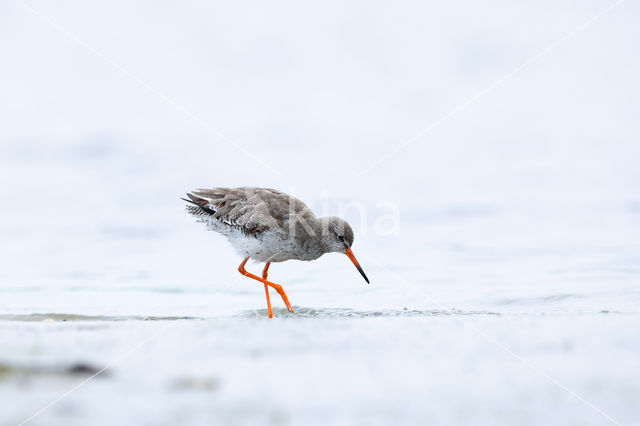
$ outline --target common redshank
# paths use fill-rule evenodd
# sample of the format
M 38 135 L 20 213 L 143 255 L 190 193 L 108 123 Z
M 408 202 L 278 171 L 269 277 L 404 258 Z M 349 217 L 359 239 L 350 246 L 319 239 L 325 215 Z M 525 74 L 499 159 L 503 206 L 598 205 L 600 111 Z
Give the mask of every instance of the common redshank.
M 212 230 L 224 235 L 231 244 L 244 258 L 238 269 L 241 274 L 264 284 L 269 318 L 273 317 L 269 295 L 269 287 L 275 289 L 281 297 L 289 311 L 293 312 L 291 305 L 281 285 L 267 280 L 269 266 L 273 262 L 281 262 L 293 259 L 305 261 L 315 260 L 326 253 L 337 252 L 346 254 L 368 284 L 368 279 L 351 250 L 354 238 L 353 230 L 347 222 L 337 217 L 327 217 L 317 218 L 303 202 L 289 195 L 273 189 L 252 187 L 199 189 L 187 194 L 189 199 L 181 198 L 189 203 L 187 211 Z M 261 278 L 246 271 L 245 266 L 250 257 L 259 262 L 266 262 Z

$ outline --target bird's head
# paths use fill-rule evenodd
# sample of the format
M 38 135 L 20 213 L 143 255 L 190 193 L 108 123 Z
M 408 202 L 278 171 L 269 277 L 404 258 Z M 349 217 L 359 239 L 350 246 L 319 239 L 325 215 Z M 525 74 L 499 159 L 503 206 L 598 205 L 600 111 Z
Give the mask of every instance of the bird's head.
M 322 244 L 326 252 L 338 252 L 346 254 L 356 267 L 368 284 L 370 282 L 355 257 L 351 249 L 354 239 L 354 234 L 352 229 L 346 221 L 337 217 L 326 217 L 320 219 L 322 224 Z

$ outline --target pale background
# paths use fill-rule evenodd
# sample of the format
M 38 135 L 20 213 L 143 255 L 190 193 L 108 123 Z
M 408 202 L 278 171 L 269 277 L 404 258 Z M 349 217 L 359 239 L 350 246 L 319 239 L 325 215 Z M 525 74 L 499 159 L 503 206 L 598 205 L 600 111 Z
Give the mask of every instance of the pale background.
M 67 374 L 68 367 L 80 362 L 101 368 L 116 360 L 104 376 L 93 379 L 31 420 L 33 425 L 140 424 L 323 424 L 561 425 L 640 424 L 640 369 L 640 83 L 638 3 L 599 1 L 513 2 L 151 2 L 9 1 L 0 3 L 0 360 L 0 424 L 19 424 L 88 377 Z M 266 321 L 263 286 L 237 274 L 240 259 L 222 238 L 207 232 L 184 213 L 180 196 L 197 186 L 270 186 L 296 195 L 320 213 L 342 214 L 346 204 L 358 204 L 345 213 L 356 231 L 354 251 L 372 281 L 367 287 L 345 256 L 328 255 L 312 263 L 290 262 L 272 265 L 270 277 L 284 286 L 298 314 L 290 317 L 272 292 L 277 319 Z M 373 226 L 391 207 L 397 210 L 397 231 L 383 236 Z M 440 124 L 388 158 L 387 154 L 434 123 Z

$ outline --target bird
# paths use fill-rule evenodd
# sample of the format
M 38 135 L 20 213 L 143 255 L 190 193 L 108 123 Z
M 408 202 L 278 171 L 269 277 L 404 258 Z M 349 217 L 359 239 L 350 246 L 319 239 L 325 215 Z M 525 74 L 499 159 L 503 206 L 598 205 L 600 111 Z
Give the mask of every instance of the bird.
M 369 285 L 369 280 L 352 251 L 354 233 L 351 227 L 345 220 L 334 216 L 317 218 L 309 207 L 297 198 L 274 189 L 257 187 L 241 187 L 235 188 L 217 187 L 209 189 L 197 189 L 187 193 L 187 198 L 180 198 L 187 202 L 186 211 L 200 222 L 205 223 L 207 228 L 225 236 L 232 246 L 244 258 L 237 270 L 243 275 L 260 282 L 264 285 L 266 297 L 268 318 L 273 318 L 269 292 L 269 287 L 273 288 L 281 297 L 288 311 L 294 311 L 282 286 L 268 280 L 268 271 L 271 263 L 291 260 L 312 261 L 327 253 L 345 253 Z M 259 262 L 266 262 L 261 277 L 246 271 L 245 266 L 249 259 Z

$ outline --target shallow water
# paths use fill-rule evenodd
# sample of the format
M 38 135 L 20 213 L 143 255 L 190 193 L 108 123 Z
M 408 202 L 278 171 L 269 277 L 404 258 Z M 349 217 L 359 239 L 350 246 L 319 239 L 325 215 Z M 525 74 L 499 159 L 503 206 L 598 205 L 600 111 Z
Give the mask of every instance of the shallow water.
M 267 423 L 282 424 L 313 423 L 414 424 L 436 420 L 441 424 L 490 423 L 494 419 L 530 424 L 607 424 L 602 415 L 568 392 L 574 392 L 623 424 L 634 424 L 639 418 L 634 403 L 640 395 L 638 388 L 637 336 L 640 330 L 634 314 L 532 314 L 494 315 L 471 313 L 461 316 L 435 311 L 362 311 L 301 309 L 301 315 L 288 316 L 283 309 L 276 309 L 277 321 L 263 318 L 264 311 L 248 311 L 226 318 L 200 318 L 196 320 L 144 321 L 137 319 L 80 320 L 40 321 L 1 321 L 0 328 L 4 348 L 10 342 L 11 352 L 5 352 L 0 375 L 0 397 L 9 400 L 16 391 L 27 404 L 13 404 L 2 409 L 3 424 L 16 424 L 78 385 L 82 386 L 33 420 L 33 424 L 135 424 L 140 417 L 161 425 L 175 422 L 241 424 Z M 89 379 L 103 367 L 109 367 L 94 379 Z
M 487 213 L 475 228 L 464 219 L 442 218 L 438 223 L 404 220 L 402 234 L 394 237 L 363 236 L 353 247 L 373 284 L 366 285 L 345 256 L 326 256 L 313 263 L 289 262 L 271 265 L 270 277 L 284 286 L 296 312 L 289 314 L 276 293 L 271 294 L 275 318 L 267 320 L 263 286 L 237 274 L 237 257 L 227 251 L 225 243 L 185 219 L 183 231 L 162 241 L 141 239 L 132 247 L 112 236 L 98 242 L 99 262 L 90 251 L 81 257 L 96 270 L 94 274 L 70 274 L 76 263 L 61 264 L 54 253 L 37 256 L 38 267 L 52 276 L 45 285 L 37 269 L 8 278 L 0 296 L 0 400 L 13 402 L 0 409 L 0 424 L 19 424 L 37 413 L 27 424 L 68 425 L 158 424 L 270 424 L 457 425 L 498 424 L 594 425 L 639 423 L 640 373 L 640 292 L 637 282 L 637 246 L 633 240 L 604 244 L 608 234 L 593 234 L 576 250 L 561 249 L 555 233 L 520 231 L 519 237 L 485 245 L 450 246 L 447 241 L 465 241 L 482 227 L 500 227 L 506 216 Z M 61 248 L 71 253 L 86 237 L 71 233 Z M 425 246 L 413 238 L 441 226 L 443 235 L 432 234 Z M 120 278 L 99 265 L 106 260 L 118 265 Z M 117 251 L 103 247 L 117 242 Z M 516 221 L 521 212 L 506 215 Z M 204 267 L 182 266 L 200 262 Z M 165 227 L 171 228 L 172 213 Z
M 191 424 L 255 425 L 260 424 L 412 425 L 417 424 L 460 425 L 591 425 L 640 423 L 640 325 L 639 248 L 634 237 L 640 225 L 622 208 L 598 216 L 611 230 L 593 233 L 588 224 L 572 231 L 570 238 L 582 238 L 580 243 L 559 239 L 555 229 L 514 227 L 500 238 L 486 235 L 485 229 L 499 230 L 511 221 L 521 223 L 526 212 L 490 210 L 472 219 L 465 215 L 432 217 L 429 222 L 404 218 L 399 236 L 362 235 L 353 249 L 373 283 L 367 286 L 345 256 L 329 255 L 311 263 L 289 262 L 271 265 L 270 278 L 283 285 L 296 312 L 287 312 L 276 292 L 271 294 L 275 318 L 267 320 L 263 286 L 237 274 L 238 259 L 221 239 L 203 231 L 176 206 L 158 212 L 164 214 L 165 237 L 138 237 L 130 244 L 118 234 L 99 237 L 72 232 L 58 242 L 55 226 L 32 240 L 35 247 L 57 241 L 57 251 L 39 251 L 35 257 L 19 256 L 30 268 L 5 268 L 0 300 L 0 400 L 12 402 L 0 409 L 0 424 L 19 424 L 37 413 L 27 425 L 134 425 L 143 422 L 158 425 Z M 562 213 L 556 213 L 556 221 L 566 221 Z M 629 227 L 615 231 L 625 219 Z M 249 271 L 258 271 L 261 265 L 249 265 Z M 611 231 L 621 233 L 614 242 Z

